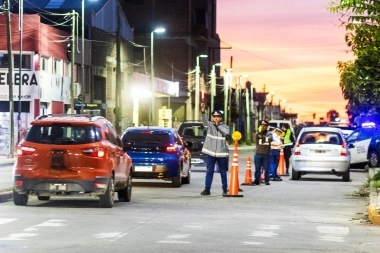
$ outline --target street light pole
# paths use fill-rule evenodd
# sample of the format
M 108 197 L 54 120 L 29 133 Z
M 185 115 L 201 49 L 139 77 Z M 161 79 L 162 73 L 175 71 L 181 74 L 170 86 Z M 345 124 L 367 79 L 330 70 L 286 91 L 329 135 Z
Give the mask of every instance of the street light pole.
M 80 91 L 81 99 L 83 101 L 79 101 L 77 102 L 81 102 L 81 108 L 80 113 L 83 114 L 84 112 L 83 113 L 84 93 L 84 28 L 85 10 L 85 0 L 82 0 L 82 24 L 81 22 L 82 28 L 82 46 L 81 55 L 82 59 L 81 64 L 82 74 L 81 72 L 82 78 L 80 87 Z
M 230 92 L 232 73 L 232 69 L 228 68 L 230 69 L 226 69 L 224 73 L 224 121 L 226 125 L 230 124 L 230 116 L 229 118 L 230 112 L 230 106 L 229 108 L 230 102 Z
M 154 125 L 156 124 L 155 117 L 155 92 L 154 73 L 154 33 L 161 33 L 165 32 L 165 29 L 163 28 L 158 28 L 151 32 L 151 90 L 152 94 L 151 107 L 151 124 Z
M 18 94 L 19 92 L 18 99 L 18 118 L 17 116 L 18 124 L 18 139 L 17 143 L 19 143 L 21 140 L 21 96 L 22 76 L 22 55 L 23 41 L 22 43 L 23 35 L 23 0 L 20 0 L 19 5 L 19 32 L 20 38 L 19 45 L 20 45 L 19 52 L 19 85 Z
M 198 55 L 196 59 L 196 79 L 195 96 L 195 109 L 194 118 L 195 120 L 199 120 L 200 101 L 199 97 L 200 87 L 200 73 L 199 58 L 206 58 L 209 56 L 205 55 Z
M 211 78 L 211 112 L 214 111 L 214 96 L 216 96 L 216 77 L 215 68 L 216 66 L 220 66 L 223 64 L 219 63 L 214 63 L 212 67 Z

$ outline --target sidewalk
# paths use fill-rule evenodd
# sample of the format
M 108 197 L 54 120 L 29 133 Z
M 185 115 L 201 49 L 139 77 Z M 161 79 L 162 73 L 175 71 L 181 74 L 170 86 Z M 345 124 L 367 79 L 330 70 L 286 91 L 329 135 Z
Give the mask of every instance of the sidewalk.
M 9 158 L 0 156 L 0 167 L 3 165 L 10 165 L 14 164 L 16 158 Z
M 0 188 L 0 203 L 6 202 L 12 199 L 12 189 L 11 185 L 7 188 Z M 4 155 L 0 155 L 0 169 L 2 166 L 6 166 L 13 165 L 14 163 L 16 158 L 8 158 L 8 157 Z
M 250 151 L 254 152 L 256 148 L 256 146 L 257 145 L 253 144 L 249 146 L 245 145 L 238 146 L 238 151 Z M 228 148 L 229 148 L 229 151 L 234 151 L 234 145 L 232 144 L 230 144 Z

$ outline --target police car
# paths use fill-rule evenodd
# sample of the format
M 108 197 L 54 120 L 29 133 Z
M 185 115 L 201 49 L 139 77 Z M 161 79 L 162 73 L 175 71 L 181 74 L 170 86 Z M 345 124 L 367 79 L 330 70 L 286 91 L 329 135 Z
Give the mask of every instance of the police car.
M 370 157 L 373 155 L 372 150 L 370 147 L 371 140 L 374 135 L 378 130 L 373 123 L 364 123 L 361 128 L 355 130 L 348 136 L 346 140 L 351 156 L 351 161 L 350 163 L 351 167 L 355 167 L 355 165 L 361 165 L 368 164 L 368 162 L 370 166 L 373 166 L 374 161 L 371 161 Z

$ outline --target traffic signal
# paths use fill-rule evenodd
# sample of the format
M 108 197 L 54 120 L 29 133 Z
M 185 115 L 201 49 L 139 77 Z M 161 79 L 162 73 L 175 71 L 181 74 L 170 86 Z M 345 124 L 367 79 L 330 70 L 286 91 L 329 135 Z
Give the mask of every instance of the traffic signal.
M 67 57 L 71 62 L 72 52 L 72 45 L 70 41 L 68 44 L 67 42 L 66 49 L 66 53 Z
M 315 119 L 316 115 L 316 113 L 313 113 L 313 119 Z

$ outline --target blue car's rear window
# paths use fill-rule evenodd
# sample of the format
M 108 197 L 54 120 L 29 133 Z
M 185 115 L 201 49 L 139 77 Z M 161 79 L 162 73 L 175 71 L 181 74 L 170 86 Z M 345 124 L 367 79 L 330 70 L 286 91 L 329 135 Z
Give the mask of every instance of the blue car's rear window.
M 162 132 L 158 133 L 154 133 L 147 131 L 146 133 L 144 132 L 127 132 L 123 137 L 123 141 L 127 140 L 132 141 L 136 144 L 140 143 L 143 144 L 166 144 L 170 143 L 170 135 L 167 133 Z

